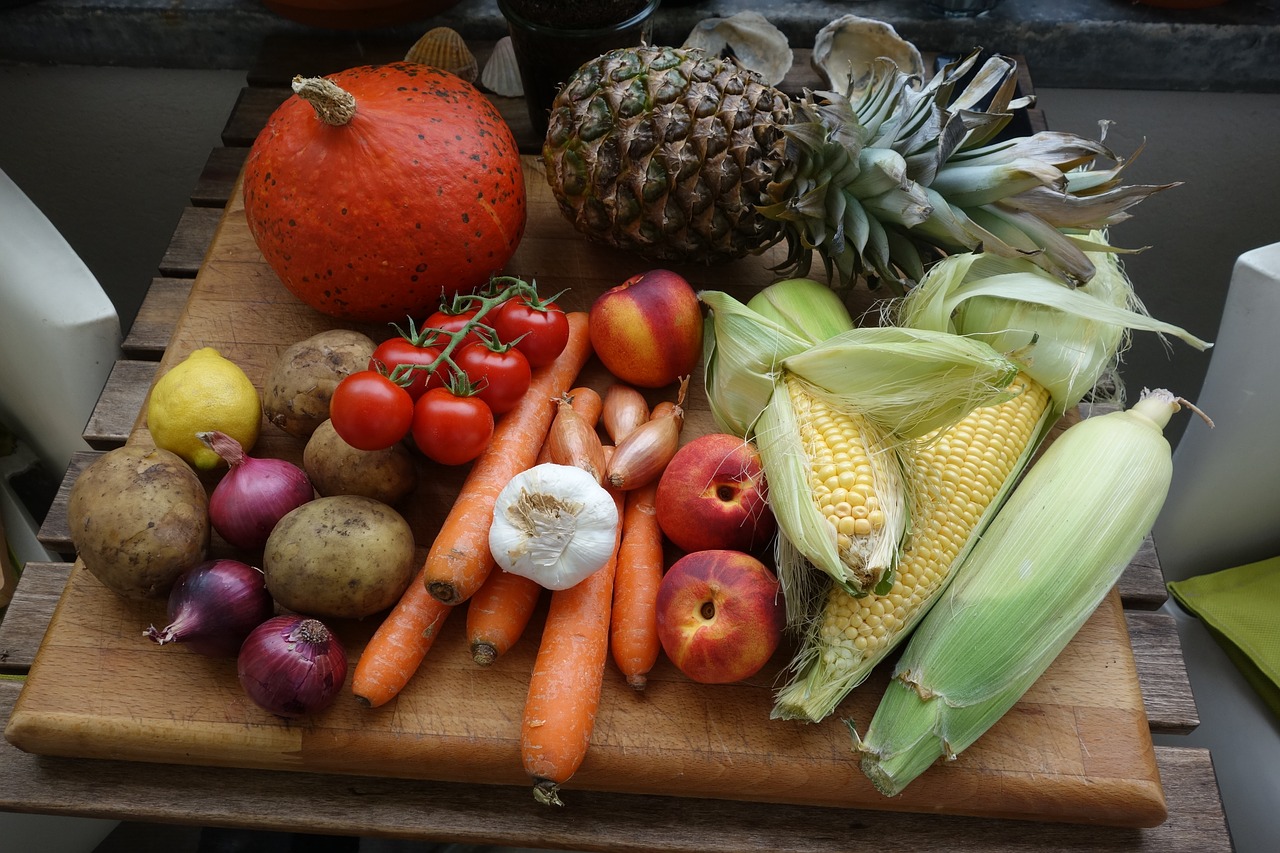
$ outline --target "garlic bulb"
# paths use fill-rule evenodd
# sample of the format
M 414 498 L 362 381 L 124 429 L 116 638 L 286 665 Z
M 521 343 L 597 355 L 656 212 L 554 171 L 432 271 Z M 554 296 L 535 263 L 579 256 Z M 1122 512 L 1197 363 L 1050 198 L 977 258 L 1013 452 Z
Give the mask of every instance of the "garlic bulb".
M 489 534 L 490 551 L 497 565 L 505 570 L 531 579 L 548 589 L 557 590 L 571 587 L 603 567 L 613 554 L 620 521 L 615 500 L 589 473 L 577 467 L 544 462 L 515 476 L 499 493 Z

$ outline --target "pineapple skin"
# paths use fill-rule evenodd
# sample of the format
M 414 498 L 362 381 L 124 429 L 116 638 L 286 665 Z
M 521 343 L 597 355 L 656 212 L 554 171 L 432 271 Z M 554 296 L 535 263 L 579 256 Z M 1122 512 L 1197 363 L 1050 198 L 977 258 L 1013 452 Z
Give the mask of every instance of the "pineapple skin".
M 720 263 L 766 249 L 782 238 L 782 224 L 763 216 L 756 208 L 783 200 L 789 180 L 784 177 L 788 153 L 784 127 L 793 120 L 793 104 L 786 95 L 735 64 L 688 48 L 641 47 L 613 50 L 582 66 L 566 83 L 553 103 L 542 153 L 549 184 L 564 216 L 589 239 L 652 259 L 680 263 Z

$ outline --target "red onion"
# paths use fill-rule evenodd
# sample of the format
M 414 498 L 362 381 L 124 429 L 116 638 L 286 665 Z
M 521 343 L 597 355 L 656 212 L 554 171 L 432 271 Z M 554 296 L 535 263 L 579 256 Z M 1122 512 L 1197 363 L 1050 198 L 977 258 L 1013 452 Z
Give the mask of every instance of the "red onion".
M 170 624 L 161 631 L 150 625 L 142 634 L 158 644 L 183 643 L 194 652 L 211 657 L 232 657 L 236 655 L 245 637 L 274 612 L 273 600 L 266 588 L 264 573 L 259 569 L 237 560 L 221 559 L 201 563 L 181 575 L 170 592 L 167 609 Z
M 286 514 L 314 498 L 314 489 L 305 471 L 286 460 L 249 457 L 237 440 L 219 431 L 197 433 L 197 437 L 229 464 L 229 470 L 212 491 L 209 503 L 210 522 L 219 535 L 235 547 L 251 550 L 261 549 L 278 521 Z
M 320 620 L 294 615 L 270 618 L 251 632 L 241 648 L 238 660 L 238 674 L 241 685 L 255 704 L 267 711 L 285 717 L 298 717 L 321 711 L 331 705 L 344 685 L 347 668 L 347 657 L 342 644 Z

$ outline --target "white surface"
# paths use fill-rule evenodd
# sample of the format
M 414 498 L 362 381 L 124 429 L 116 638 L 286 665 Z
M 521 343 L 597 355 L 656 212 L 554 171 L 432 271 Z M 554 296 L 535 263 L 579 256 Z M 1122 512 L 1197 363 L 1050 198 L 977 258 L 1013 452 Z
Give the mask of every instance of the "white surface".
M 1211 430 L 1200 418 L 1192 417 L 1174 454 L 1174 474 L 1168 501 L 1153 530 L 1166 580 L 1176 580 L 1280 555 L 1280 455 L 1272 446 L 1280 419 L 1280 365 L 1276 365 L 1275 346 L 1280 334 L 1280 242 L 1242 254 L 1236 264 L 1202 393 L 1193 402 L 1215 422 Z
M 1213 429 L 1194 416 L 1176 449 L 1171 492 L 1153 533 L 1166 580 L 1176 580 L 1242 565 L 1280 554 L 1280 455 L 1273 446 L 1280 410 L 1280 373 L 1274 357 L 1280 313 L 1280 247 L 1280 243 L 1243 253 L 1235 264 L 1223 316 L 1202 392 L 1195 402 L 1216 423 Z M 1280 723 L 1199 620 L 1187 613 L 1171 597 L 1161 610 L 1175 616 L 1191 685 L 1202 723 L 1190 736 L 1155 737 L 1156 743 L 1208 747 L 1211 752 L 1236 853 L 1271 853 L 1280 848 Z
M 45 215 L 3 171 L 0 170 L 0 307 L 0 362 L 7 366 L 0 374 L 0 418 L 36 451 L 54 477 L 65 470 L 74 452 L 88 447 L 80 436 L 119 352 L 121 332 L 117 311 L 91 272 Z

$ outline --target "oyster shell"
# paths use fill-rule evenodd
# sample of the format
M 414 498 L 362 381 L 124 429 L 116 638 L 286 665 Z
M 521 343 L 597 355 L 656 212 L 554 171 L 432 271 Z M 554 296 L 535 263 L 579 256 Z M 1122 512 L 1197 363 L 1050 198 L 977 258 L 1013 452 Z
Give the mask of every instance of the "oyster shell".
M 504 36 L 496 42 L 492 52 L 481 73 L 480 82 L 484 88 L 500 96 L 509 97 L 522 97 L 524 93 L 522 81 L 510 36 Z
M 854 98 L 869 84 L 873 60 L 879 57 L 887 57 L 904 73 L 923 76 L 924 67 L 921 55 L 916 47 L 901 37 L 892 26 L 881 21 L 849 14 L 836 19 L 819 31 L 811 57 L 811 65 L 831 90 Z
M 421 37 L 410 47 L 405 56 L 406 61 L 438 68 L 452 73 L 468 82 L 474 82 L 479 74 L 478 62 L 459 33 L 449 27 L 437 27 L 430 30 Z
M 759 12 L 745 11 L 726 17 L 704 19 L 696 25 L 684 42 L 685 47 L 699 48 L 714 56 L 732 56 L 740 65 L 760 75 L 767 84 L 775 86 L 783 80 L 793 64 L 793 54 L 786 36 Z

